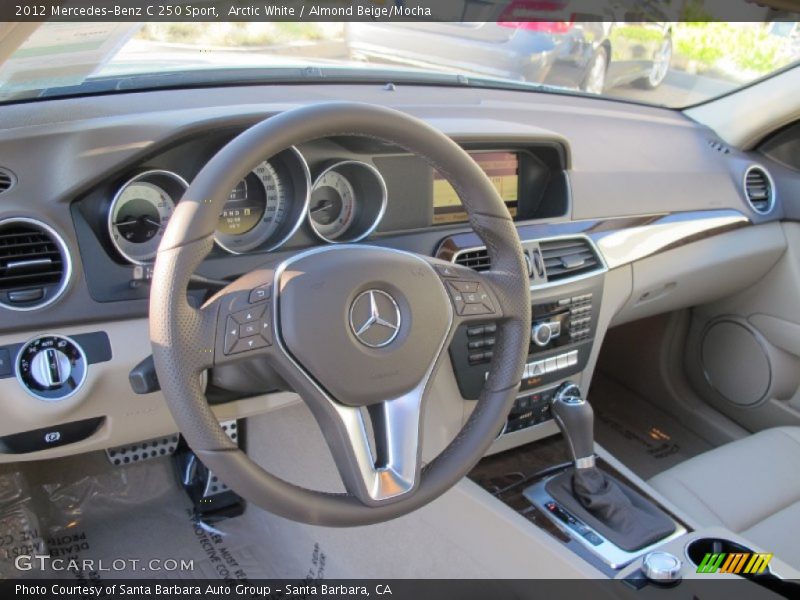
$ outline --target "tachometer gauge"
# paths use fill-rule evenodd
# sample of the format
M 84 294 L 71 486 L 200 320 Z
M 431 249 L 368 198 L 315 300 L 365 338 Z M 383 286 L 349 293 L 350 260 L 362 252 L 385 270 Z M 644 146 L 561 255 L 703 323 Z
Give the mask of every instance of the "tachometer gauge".
M 352 186 L 346 177 L 338 171 L 328 170 L 316 182 L 310 203 L 309 210 L 310 217 L 316 230 L 322 237 L 332 240 L 341 236 L 352 223 L 355 216 L 355 193 Z
M 135 264 L 144 264 L 154 259 L 165 229 L 174 209 L 175 204 L 188 186 L 180 176 L 167 171 L 149 171 L 136 176 L 123 185 L 114 198 L 109 211 L 108 224 L 109 235 L 113 244 L 123 257 Z
M 261 163 L 232 190 L 220 215 L 215 235 L 216 242 L 224 249 L 233 253 L 241 253 L 260 247 L 266 250 L 273 249 L 281 244 L 296 231 L 303 217 L 307 203 L 310 179 L 305 161 L 296 149 L 292 148 L 268 160 Z
M 386 206 L 387 197 L 386 186 L 382 176 L 372 165 L 358 161 L 345 161 L 334 164 L 323 171 L 313 185 L 309 207 L 309 222 L 313 230 L 321 239 L 331 242 L 348 242 L 357 241 L 369 235 L 378 225 Z

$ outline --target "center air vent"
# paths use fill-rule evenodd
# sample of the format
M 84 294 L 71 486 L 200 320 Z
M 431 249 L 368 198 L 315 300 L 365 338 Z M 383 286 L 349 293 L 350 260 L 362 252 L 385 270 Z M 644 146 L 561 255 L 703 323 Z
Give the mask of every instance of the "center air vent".
M 38 221 L 22 218 L 14 218 L 0 221 L 0 306 L 15 310 L 30 310 L 42 307 L 54 301 L 64 291 L 70 275 L 70 262 L 68 253 L 64 242 L 52 228 Z
M 578 276 L 590 275 L 604 267 L 593 245 L 586 237 L 547 239 L 537 242 L 543 260 L 546 279 L 548 283 L 556 282 Z M 491 267 L 491 261 L 485 248 L 475 248 L 458 252 L 454 260 L 455 263 L 478 271 L 488 271 Z M 528 247 L 537 243 L 532 241 L 523 243 Z
M 756 166 L 752 166 L 747 169 L 745 176 L 744 189 L 746 197 L 753 210 L 761 214 L 766 214 L 770 212 L 774 205 L 774 186 L 771 178 L 767 171 L 760 167 Z
M 479 271 L 488 271 L 491 267 L 491 261 L 485 248 L 475 249 L 473 250 L 460 252 L 455 259 L 455 263 Z
M 541 241 L 539 245 L 543 259 L 548 282 L 558 281 L 580 275 L 586 274 L 602 268 L 599 258 L 589 241 L 583 238 L 566 238 Z

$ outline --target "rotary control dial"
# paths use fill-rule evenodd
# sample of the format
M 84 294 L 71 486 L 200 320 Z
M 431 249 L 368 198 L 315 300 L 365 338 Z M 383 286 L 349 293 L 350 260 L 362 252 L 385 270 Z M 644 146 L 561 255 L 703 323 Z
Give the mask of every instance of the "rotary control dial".
M 540 347 L 544 347 L 548 345 L 553 337 L 553 331 L 550 323 L 538 323 L 533 327 L 532 338 L 535 344 Z
M 33 339 L 24 345 L 18 354 L 16 366 L 17 378 L 30 394 L 42 400 L 49 401 L 61 400 L 74 394 L 84 382 L 87 370 L 87 360 L 82 348 L 70 338 L 56 335 L 48 335 Z

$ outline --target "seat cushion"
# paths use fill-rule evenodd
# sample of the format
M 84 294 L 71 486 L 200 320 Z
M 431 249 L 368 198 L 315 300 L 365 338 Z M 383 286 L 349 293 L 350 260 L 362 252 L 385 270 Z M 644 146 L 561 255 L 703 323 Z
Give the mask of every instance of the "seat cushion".
M 800 568 L 800 542 L 796 535 L 800 527 L 800 427 L 781 427 L 763 431 L 717 448 L 686 461 L 652 478 L 649 483 L 701 526 L 723 526 L 749 539 L 766 550 L 774 553 L 793 566 Z

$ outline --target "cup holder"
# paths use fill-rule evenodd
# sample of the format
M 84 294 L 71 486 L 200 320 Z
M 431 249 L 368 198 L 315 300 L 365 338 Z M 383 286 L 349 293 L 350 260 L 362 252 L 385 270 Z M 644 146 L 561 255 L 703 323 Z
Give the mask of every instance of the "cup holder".
M 707 554 L 732 553 L 753 553 L 752 549 L 739 543 L 722 538 L 701 538 L 691 541 L 687 547 L 687 556 L 695 566 L 699 566 Z M 769 565 L 760 573 L 752 574 L 738 573 L 739 576 L 786 598 L 800 598 L 800 584 L 795 581 L 782 579 L 772 571 Z
M 687 548 L 687 553 L 688 557 L 695 566 L 699 566 L 707 554 L 721 554 L 745 553 L 752 554 L 753 550 L 739 543 L 720 538 L 701 538 L 691 542 Z M 768 565 L 761 575 L 772 573 Z

